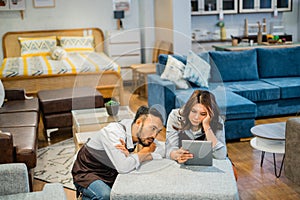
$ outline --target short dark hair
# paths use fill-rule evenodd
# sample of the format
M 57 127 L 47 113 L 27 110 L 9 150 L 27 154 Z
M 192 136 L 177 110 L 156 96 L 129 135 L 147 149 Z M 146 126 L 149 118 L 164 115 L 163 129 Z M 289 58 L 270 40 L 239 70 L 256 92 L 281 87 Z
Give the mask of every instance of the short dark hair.
M 134 119 L 133 123 L 135 123 L 137 119 L 143 115 L 147 115 L 150 114 L 156 117 L 158 117 L 163 123 L 163 117 L 161 113 L 155 108 L 154 107 L 150 108 L 146 106 L 142 105 L 144 106 L 140 106 L 137 111 Z

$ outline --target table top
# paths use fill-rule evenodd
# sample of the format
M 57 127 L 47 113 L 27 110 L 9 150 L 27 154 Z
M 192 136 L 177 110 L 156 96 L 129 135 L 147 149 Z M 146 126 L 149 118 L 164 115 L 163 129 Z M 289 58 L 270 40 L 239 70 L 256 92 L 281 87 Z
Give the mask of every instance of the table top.
M 269 140 L 257 137 L 251 139 L 250 144 L 253 148 L 262 151 L 272 153 L 277 153 L 284 154 L 285 152 L 285 141 L 281 140 Z
M 300 43 L 292 43 L 290 44 L 273 44 L 275 45 L 267 44 L 263 44 L 261 45 L 255 44 L 252 46 L 247 45 L 249 44 L 235 46 L 227 45 L 221 46 L 217 45 L 213 45 L 213 46 L 216 50 L 227 51 L 239 51 L 248 50 L 256 48 L 289 48 L 293 47 L 300 46 Z
M 277 123 L 273 123 L 257 125 L 251 128 L 251 132 L 254 136 L 266 139 L 273 140 L 285 140 L 285 131 L 286 123 L 284 122 L 281 122 Z
M 153 160 L 142 164 L 139 169 L 127 174 L 119 174 L 111 190 L 111 199 L 137 199 L 141 200 L 146 199 L 224 199 L 237 199 L 239 198 L 237 186 L 234 176 L 231 163 L 229 160 L 213 160 L 213 166 L 191 166 L 181 165 L 172 160 L 166 159 L 160 160 Z
M 118 115 L 114 116 L 109 116 L 106 111 L 106 108 L 88 109 L 76 110 L 72 110 L 72 114 L 74 122 L 72 122 L 78 126 L 93 124 L 100 124 L 113 122 L 118 121 L 125 119 L 130 119 L 134 118 L 134 113 L 130 110 L 129 106 L 120 106 L 119 109 Z
M 156 73 L 156 68 L 151 68 L 145 67 L 147 68 L 137 68 L 136 71 L 137 72 L 141 74 L 147 74 Z

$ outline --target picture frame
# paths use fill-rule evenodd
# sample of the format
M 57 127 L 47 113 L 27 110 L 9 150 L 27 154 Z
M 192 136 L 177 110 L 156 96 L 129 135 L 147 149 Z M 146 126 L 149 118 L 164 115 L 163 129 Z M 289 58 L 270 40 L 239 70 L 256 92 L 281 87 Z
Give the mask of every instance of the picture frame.
M 34 8 L 51 8 L 55 7 L 55 0 L 33 0 L 33 4 Z
M 116 10 L 120 10 L 129 11 L 130 9 L 131 0 L 113 0 L 113 8 L 114 12 Z

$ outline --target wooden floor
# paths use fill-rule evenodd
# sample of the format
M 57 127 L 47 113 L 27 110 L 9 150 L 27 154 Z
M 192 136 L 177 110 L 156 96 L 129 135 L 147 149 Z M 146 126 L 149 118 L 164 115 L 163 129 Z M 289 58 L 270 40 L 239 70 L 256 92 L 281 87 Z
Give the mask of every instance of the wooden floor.
M 229 157 L 235 165 L 238 173 L 238 178 L 237 183 L 240 199 L 245 200 L 250 200 L 257 199 L 261 200 L 266 199 L 289 199 L 293 200 L 300 199 L 300 187 L 288 180 L 285 176 L 283 170 L 280 178 L 276 178 L 274 174 L 273 158 L 271 154 L 266 153 L 262 169 L 260 166 L 260 160 L 261 152 L 252 148 L 249 143 L 249 138 L 242 141 L 234 142 L 228 142 L 227 145 Z M 147 105 L 147 99 L 140 97 L 137 95 L 131 95 L 130 89 L 126 89 L 125 94 L 129 106 L 134 111 L 141 105 Z M 42 134 L 39 135 L 39 148 L 70 138 L 72 135 L 70 130 L 66 130 L 64 134 L 51 135 L 51 141 L 47 143 L 44 139 Z M 272 118 L 256 120 L 256 124 L 260 124 L 278 122 L 286 121 L 289 117 L 282 117 L 278 118 Z M 34 190 L 37 191 L 41 190 L 45 183 L 38 180 L 34 180 Z M 67 189 L 65 191 L 69 200 L 75 199 L 75 191 Z M 279 154 L 276 158 L 277 160 L 276 166 L 279 167 L 283 156 Z M 164 138 L 162 134 L 161 138 Z

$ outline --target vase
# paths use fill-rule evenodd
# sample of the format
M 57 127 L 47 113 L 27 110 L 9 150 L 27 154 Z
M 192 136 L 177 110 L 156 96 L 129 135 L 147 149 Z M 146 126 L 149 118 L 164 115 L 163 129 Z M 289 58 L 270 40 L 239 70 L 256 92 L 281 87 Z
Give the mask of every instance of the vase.
M 226 31 L 225 27 L 220 27 L 220 36 L 221 40 L 226 40 Z
M 260 30 L 257 35 L 257 42 L 258 44 L 262 44 L 262 33 Z

